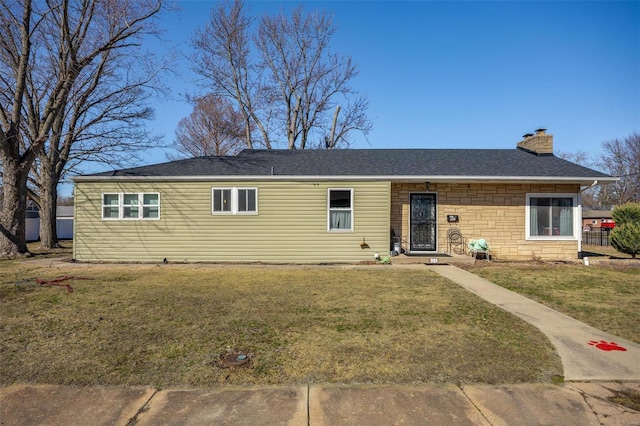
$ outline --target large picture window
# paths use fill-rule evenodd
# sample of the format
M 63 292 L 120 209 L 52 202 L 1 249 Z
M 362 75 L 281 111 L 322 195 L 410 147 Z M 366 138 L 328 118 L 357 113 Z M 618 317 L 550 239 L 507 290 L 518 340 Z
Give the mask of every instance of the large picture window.
M 328 231 L 348 232 L 353 231 L 353 189 L 328 189 Z
M 258 196 L 258 192 L 256 188 L 212 188 L 212 214 L 257 214 Z
M 577 215 L 577 196 L 574 194 L 527 194 L 527 239 L 576 239 L 575 223 Z
M 159 193 L 106 193 L 102 195 L 102 218 L 106 220 L 118 220 L 129 219 L 133 220 L 148 219 L 160 219 L 160 198 Z

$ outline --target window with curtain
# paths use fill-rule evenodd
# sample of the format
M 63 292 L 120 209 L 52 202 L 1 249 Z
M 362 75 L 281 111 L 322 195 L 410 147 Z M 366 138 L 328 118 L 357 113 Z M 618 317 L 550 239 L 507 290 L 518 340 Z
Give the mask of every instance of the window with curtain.
M 160 210 L 159 193 L 106 193 L 102 195 L 102 219 L 108 219 L 123 220 L 156 219 L 160 219 Z
M 527 237 L 556 238 L 564 239 L 575 237 L 574 232 L 574 228 L 575 207 L 577 207 L 577 196 L 572 194 L 527 194 L 527 210 L 528 228 Z
M 130 219 L 139 219 L 139 198 L 138 194 L 123 194 L 123 218 Z
M 119 219 L 120 211 L 120 207 L 119 194 L 103 194 L 102 209 L 102 219 Z
M 148 218 L 155 219 L 159 218 L 159 194 L 143 194 L 143 218 Z
M 353 231 L 353 189 L 328 189 L 328 231 Z

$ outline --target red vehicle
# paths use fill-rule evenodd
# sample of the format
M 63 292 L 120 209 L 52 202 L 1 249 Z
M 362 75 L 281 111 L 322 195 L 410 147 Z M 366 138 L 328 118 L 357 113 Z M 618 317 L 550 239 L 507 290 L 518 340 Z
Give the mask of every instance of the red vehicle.
M 606 229 L 611 229 L 615 228 L 615 223 L 613 220 L 609 219 L 603 219 L 602 223 L 601 224 L 601 228 Z

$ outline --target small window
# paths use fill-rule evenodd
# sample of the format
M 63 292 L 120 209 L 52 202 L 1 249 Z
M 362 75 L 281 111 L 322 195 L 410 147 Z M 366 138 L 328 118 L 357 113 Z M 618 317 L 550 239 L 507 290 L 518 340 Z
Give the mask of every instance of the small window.
M 344 232 L 353 231 L 353 189 L 328 189 L 328 231 L 333 231 Z
M 213 189 L 213 213 L 231 213 L 231 189 L 224 189 Z
M 159 193 L 108 193 L 103 195 L 102 206 L 102 219 L 124 219 L 128 220 L 151 219 L 160 219 L 160 210 Z
M 103 219 L 119 219 L 119 194 L 103 194 L 103 204 L 102 211 Z
M 238 189 L 238 213 L 254 213 L 257 211 L 256 204 L 256 199 L 257 189 Z
M 139 198 L 138 194 L 123 194 L 123 218 L 128 219 L 139 219 Z
M 257 188 L 212 188 L 212 214 L 257 214 Z
M 159 194 L 143 194 L 143 218 L 155 219 L 159 218 Z
M 576 215 L 575 211 L 577 204 L 576 196 L 572 194 L 527 194 L 527 238 L 538 239 L 575 239 L 575 221 Z

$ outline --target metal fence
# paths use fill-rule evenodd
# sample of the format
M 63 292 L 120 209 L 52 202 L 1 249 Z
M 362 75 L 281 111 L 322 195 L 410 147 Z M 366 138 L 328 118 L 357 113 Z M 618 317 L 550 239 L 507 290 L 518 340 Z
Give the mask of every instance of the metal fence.
M 599 246 L 610 246 L 610 239 L 609 237 L 611 229 L 607 228 L 596 228 L 589 231 L 583 231 L 582 236 L 582 243 Z

